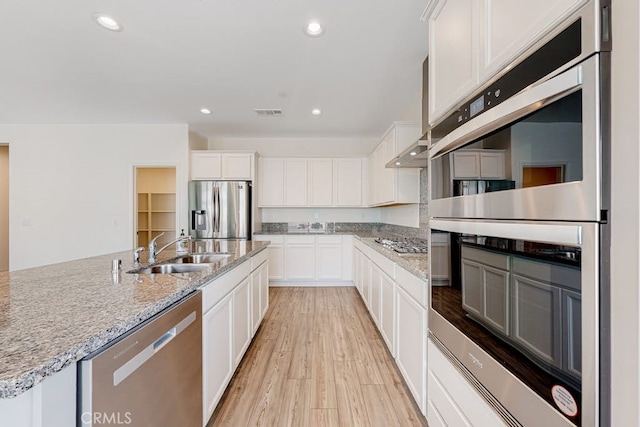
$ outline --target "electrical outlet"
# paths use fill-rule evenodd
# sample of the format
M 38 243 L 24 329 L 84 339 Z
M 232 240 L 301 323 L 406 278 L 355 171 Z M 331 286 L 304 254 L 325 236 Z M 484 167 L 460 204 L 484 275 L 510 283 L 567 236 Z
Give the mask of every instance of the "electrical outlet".
M 316 210 L 314 213 L 314 218 L 317 219 L 319 218 L 319 214 Z

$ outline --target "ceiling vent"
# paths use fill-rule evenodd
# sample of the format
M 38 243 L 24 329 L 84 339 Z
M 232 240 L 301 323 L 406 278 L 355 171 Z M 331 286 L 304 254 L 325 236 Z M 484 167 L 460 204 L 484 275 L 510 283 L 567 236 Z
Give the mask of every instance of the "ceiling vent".
M 281 116 L 283 113 L 281 109 L 254 109 L 253 111 L 259 116 Z

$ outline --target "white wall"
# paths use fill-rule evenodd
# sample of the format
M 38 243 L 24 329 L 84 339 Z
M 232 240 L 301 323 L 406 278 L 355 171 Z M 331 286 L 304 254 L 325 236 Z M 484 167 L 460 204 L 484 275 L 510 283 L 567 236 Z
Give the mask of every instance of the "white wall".
M 9 269 L 9 147 L 6 145 L 0 145 L 0 271 L 5 271 Z
M 208 139 L 196 132 L 191 130 L 188 132 L 189 150 L 208 150 Z
M 11 194 L 10 215 L 10 269 L 14 270 L 130 249 L 133 247 L 134 165 L 176 166 L 178 179 L 179 226 L 187 229 L 188 133 L 187 124 L 166 125 L 0 125 L 0 141 L 9 143 L 11 148 L 10 167 L 10 190 Z
M 613 47 L 612 54 L 612 194 L 611 225 L 612 229 L 611 272 L 612 392 L 612 417 L 611 426 L 640 426 L 640 242 L 640 174 L 638 168 L 640 161 L 640 86 L 638 82 L 640 74 L 640 7 L 637 1 L 613 1 L 612 14 Z
M 420 224 L 419 223 L 420 216 L 419 209 L 419 204 L 412 204 L 410 205 L 405 205 L 391 206 L 382 208 L 378 208 L 380 211 L 380 222 L 384 223 L 404 226 L 418 228 Z
M 379 138 L 253 138 L 215 138 L 209 138 L 209 149 L 216 150 L 256 150 L 261 156 L 270 157 L 293 157 L 297 156 L 310 157 L 318 156 L 333 157 L 358 156 L 368 156 L 379 142 Z

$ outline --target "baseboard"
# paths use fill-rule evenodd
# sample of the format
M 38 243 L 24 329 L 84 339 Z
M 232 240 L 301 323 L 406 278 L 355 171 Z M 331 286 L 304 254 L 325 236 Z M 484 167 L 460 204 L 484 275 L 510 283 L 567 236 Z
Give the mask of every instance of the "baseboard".
M 269 280 L 269 287 L 343 287 L 354 286 L 354 282 L 349 280 L 350 281 L 304 281 L 282 280 Z

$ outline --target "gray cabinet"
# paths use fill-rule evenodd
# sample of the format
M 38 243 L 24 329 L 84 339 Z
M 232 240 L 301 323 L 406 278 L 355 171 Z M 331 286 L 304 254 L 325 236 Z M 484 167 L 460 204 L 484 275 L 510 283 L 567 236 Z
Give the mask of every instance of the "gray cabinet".
M 462 247 L 462 280 L 463 308 L 473 317 L 487 326 L 505 335 L 509 335 L 509 308 L 510 304 L 509 293 L 509 256 L 467 247 Z
M 581 362 L 582 358 L 581 343 L 581 297 L 580 293 L 567 290 L 562 290 L 563 331 L 563 353 L 565 356 L 563 362 L 563 370 L 579 380 L 581 377 L 582 366 Z
M 517 343 L 536 355 L 537 357 L 558 368 L 562 368 L 562 338 L 561 315 L 560 288 L 529 278 L 513 274 L 513 313 L 511 338 Z

